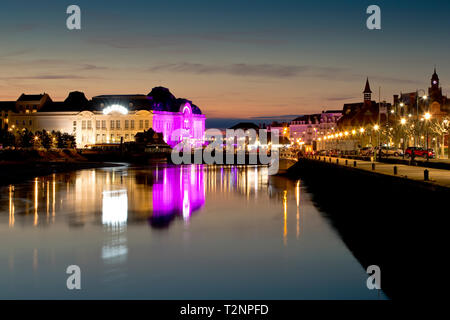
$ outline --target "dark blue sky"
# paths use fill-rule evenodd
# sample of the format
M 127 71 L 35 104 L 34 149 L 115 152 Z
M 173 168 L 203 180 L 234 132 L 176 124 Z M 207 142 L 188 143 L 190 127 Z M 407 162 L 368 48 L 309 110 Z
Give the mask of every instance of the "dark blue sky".
M 382 90 L 382 99 L 391 100 L 392 94 L 427 87 L 435 63 L 445 92 L 450 91 L 450 63 L 448 58 L 450 21 L 450 1 L 264 1 L 139 1 L 135 0 L 121 1 L 19 1 L 1 0 L 0 8 L 0 100 L 16 99 L 22 92 L 49 92 L 54 99 L 63 99 L 70 90 L 83 90 L 88 96 L 111 93 L 147 93 L 156 85 L 168 86 L 176 96 L 190 98 L 203 109 L 209 118 L 237 118 L 287 115 L 341 108 L 344 102 L 360 101 L 366 75 L 370 78 L 373 91 Z M 70 31 L 65 28 L 66 9 L 69 4 L 78 4 L 82 11 L 82 31 Z M 366 28 L 366 8 L 372 4 L 380 5 L 382 15 L 382 30 L 371 31 Z

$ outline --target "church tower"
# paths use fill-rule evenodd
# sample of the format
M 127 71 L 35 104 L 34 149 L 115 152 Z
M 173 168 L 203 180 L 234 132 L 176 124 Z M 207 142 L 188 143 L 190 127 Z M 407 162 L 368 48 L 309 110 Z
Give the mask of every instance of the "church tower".
M 371 101 L 371 95 L 372 91 L 371 91 L 368 78 L 367 77 L 365 88 L 363 92 L 364 96 L 364 103 L 370 103 Z
M 442 88 L 440 88 L 440 83 L 439 78 L 436 72 L 436 68 L 434 68 L 434 72 L 431 79 L 431 86 L 429 89 L 429 95 L 433 101 L 434 100 L 440 101 L 442 96 Z

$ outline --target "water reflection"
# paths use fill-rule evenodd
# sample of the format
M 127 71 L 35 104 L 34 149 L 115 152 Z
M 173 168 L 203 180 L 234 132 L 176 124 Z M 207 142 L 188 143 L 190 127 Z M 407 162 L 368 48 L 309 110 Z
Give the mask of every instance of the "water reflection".
M 113 262 L 115 263 L 124 261 L 128 252 L 126 234 L 126 227 L 128 211 L 128 203 L 127 190 L 123 189 L 122 190 L 108 191 L 103 191 L 102 208 L 102 224 L 104 225 L 106 234 L 104 246 L 102 248 L 102 259 L 108 262 Z
M 201 208 L 205 202 L 205 195 L 204 172 L 202 165 L 194 165 L 192 166 L 171 167 L 155 170 L 154 173 L 154 181 L 152 193 L 153 207 L 153 213 L 149 219 L 151 225 L 155 227 L 167 227 L 174 218 L 178 216 L 182 217 L 184 221 L 188 221 L 192 213 Z
M 86 170 L 77 172 L 47 176 L 33 179 L 31 184 L 9 185 L 8 190 L 8 203 L 3 205 L 4 198 L 0 199 L 3 208 L 9 206 L 9 227 L 14 228 L 18 215 L 25 217 L 19 221 L 23 226 L 43 227 L 53 224 L 59 212 L 65 214 L 59 219 L 66 219 L 70 227 L 81 227 L 88 223 L 101 223 L 109 233 L 125 232 L 127 223 L 133 222 L 148 221 L 149 225 L 155 228 L 168 228 L 177 218 L 187 223 L 193 214 L 204 206 L 207 194 L 211 195 L 216 193 L 239 194 L 250 200 L 257 201 L 260 191 L 281 204 L 280 208 L 283 219 L 282 241 L 287 242 L 288 222 L 288 198 L 293 197 L 294 182 L 297 211 L 297 224 L 296 237 L 300 235 L 300 183 L 277 177 L 269 177 L 265 167 L 251 166 L 207 166 L 203 165 L 181 166 L 158 165 L 150 170 L 144 168 L 115 167 L 111 168 Z M 124 253 L 124 248 L 112 249 L 107 244 L 103 256 L 108 257 Z M 114 243 L 123 242 L 118 240 Z
M 86 267 L 89 287 L 82 291 L 80 298 L 243 298 L 358 298 L 371 297 L 365 286 L 367 275 L 312 204 L 310 195 L 300 182 L 280 177 L 267 176 L 267 168 L 255 166 L 174 166 L 160 165 L 151 167 L 121 167 L 87 170 L 36 178 L 20 184 L 0 188 L 0 239 L 11 244 L 0 249 L 0 286 L 7 289 L 0 290 L 0 297 L 40 297 L 45 293 L 51 298 L 72 294 L 66 290 L 63 270 L 71 263 Z M 342 291 L 351 284 L 351 290 Z M 280 269 L 284 275 L 280 278 Z
M 149 170 L 145 168 L 135 168 L 131 171 L 126 167 L 102 169 L 85 170 L 74 173 L 55 175 L 44 177 L 36 177 L 31 184 L 10 185 L 7 189 L 7 199 L 1 197 L 0 202 L 0 208 L 9 208 L 9 227 L 15 228 L 17 215 L 24 216 L 20 223 L 26 226 L 41 227 L 53 224 L 58 213 L 64 213 L 61 219 L 67 219 L 70 227 L 80 227 L 90 222 L 95 223 L 101 222 L 104 226 L 121 227 L 131 221 L 149 221 L 151 226 L 158 228 L 167 227 L 174 219 L 179 217 L 186 221 L 204 205 L 206 189 L 205 182 L 205 167 L 200 166 L 160 166 Z

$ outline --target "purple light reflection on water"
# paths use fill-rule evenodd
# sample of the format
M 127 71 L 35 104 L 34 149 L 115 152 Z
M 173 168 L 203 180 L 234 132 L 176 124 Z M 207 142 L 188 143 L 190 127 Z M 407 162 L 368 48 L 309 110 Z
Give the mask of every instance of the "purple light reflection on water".
M 149 219 L 152 226 L 159 227 L 167 227 L 175 217 L 180 216 L 186 221 L 189 219 L 192 213 L 200 209 L 205 204 L 205 197 L 204 174 L 203 165 L 192 165 L 190 166 L 183 166 L 167 167 L 162 170 L 154 171 L 159 176 L 154 178 L 156 182 L 153 186 L 152 196 L 153 202 L 153 213 L 151 218 Z

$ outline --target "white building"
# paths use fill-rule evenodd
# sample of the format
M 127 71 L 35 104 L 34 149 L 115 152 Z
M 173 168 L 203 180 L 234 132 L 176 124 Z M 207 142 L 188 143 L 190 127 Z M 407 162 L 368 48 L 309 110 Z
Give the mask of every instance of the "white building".
M 290 122 L 289 127 L 290 138 L 292 142 L 303 142 L 307 145 L 312 145 L 315 140 L 320 136 L 336 129 L 337 122 L 342 115 L 342 111 L 324 111 L 320 114 L 303 115 L 295 119 Z
M 47 94 L 37 95 L 22 95 L 15 104 L 14 110 L 1 111 L 8 116 L 3 121 L 12 132 L 27 129 L 32 132 L 45 130 L 49 132 L 58 131 L 75 135 L 77 147 L 84 148 L 94 144 L 115 143 L 133 141 L 136 133 L 152 128 L 157 132 L 163 133 L 164 139 L 169 145 L 173 146 L 183 140 L 187 139 L 197 146 L 202 145 L 204 141 L 205 119 L 199 108 L 186 99 L 177 99 L 166 88 L 156 87 L 147 95 L 106 95 L 94 97 L 88 101 L 82 92 L 71 92 L 64 102 L 53 102 Z M 172 135 L 173 131 L 182 132 L 177 135 Z M 10 105 L 4 103 L 3 106 Z

